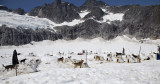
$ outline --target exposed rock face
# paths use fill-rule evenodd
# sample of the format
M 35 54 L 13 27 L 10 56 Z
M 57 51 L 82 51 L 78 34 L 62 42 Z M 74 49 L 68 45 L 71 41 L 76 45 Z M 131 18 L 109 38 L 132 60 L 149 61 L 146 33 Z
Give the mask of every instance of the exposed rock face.
M 24 9 L 19 8 L 14 10 L 12 9 L 10 9 L 5 6 L 0 6 L 0 10 L 4 10 L 10 12 L 16 13 L 20 15 L 24 15 L 25 13 Z
M 84 19 L 93 18 L 96 20 L 101 20 L 103 15 L 104 15 L 104 13 L 100 8 L 96 7 L 90 10 L 92 11 L 84 17 Z
M 80 8 L 81 10 L 88 9 L 88 10 L 92 9 L 96 7 L 99 7 L 97 8 L 107 6 L 107 4 L 101 1 L 91 0 L 86 0 L 86 1 Z
M 107 40 L 115 38 L 120 32 L 121 31 L 117 25 L 116 27 L 116 21 L 115 24 L 106 24 L 108 23 L 104 24 L 98 23 L 98 22 L 92 19 L 88 19 L 90 20 L 87 20 L 83 23 L 80 24 L 73 27 L 68 26 L 58 27 L 56 28 L 62 36 L 63 38 L 64 39 L 69 40 L 73 40 L 79 37 L 82 38 L 88 39 L 92 39 L 98 37 L 100 37 Z
M 10 12 L 13 10 L 9 9 L 5 6 L 0 6 L 0 10 L 4 10 Z
M 29 12 L 29 15 L 32 16 L 38 16 L 39 12 L 42 7 L 41 6 L 37 6 L 39 7 L 36 7 Z M 46 4 L 45 3 L 45 5 L 46 5 Z
M 12 11 L 15 13 L 19 14 L 20 15 L 24 15 L 25 13 L 25 11 L 23 9 L 19 8 L 15 10 Z
M 62 3 L 61 0 L 55 0 L 54 2 L 50 4 L 46 4 L 40 7 L 37 7 L 31 10 L 31 12 L 29 12 L 29 15 L 34 16 L 38 16 L 42 18 L 47 18 L 57 23 L 60 23 L 65 21 L 69 22 L 67 21 L 71 21 L 75 19 L 79 19 L 80 17 L 77 11 L 78 9 L 77 7 L 72 4 L 65 2 Z
M 122 27 L 124 27 L 125 29 L 125 27 L 129 29 L 129 34 L 132 35 L 133 35 L 140 38 L 149 38 L 147 37 L 156 39 L 160 38 L 159 34 L 160 36 L 160 6 L 146 6 L 144 7 L 138 6 L 135 8 L 131 8 L 125 13 L 123 23 L 124 23 Z
M 16 28 L 18 29 L 12 28 L 10 28 L 4 25 L 3 24 L 0 28 L 0 45 L 20 45 L 30 43 L 32 41 L 36 41 L 49 40 L 53 40 L 53 41 L 58 39 L 62 39 L 62 36 L 58 34 L 51 30 L 41 29 L 35 29 L 37 30 L 30 29 Z
M 63 37 L 63 39 L 70 40 L 76 39 L 78 37 L 85 38 L 89 39 L 94 38 L 99 36 L 100 32 L 99 28 L 101 24 L 91 19 L 90 19 L 86 21 L 85 22 L 80 24 L 73 27 L 69 26 L 58 27 L 56 28 L 58 31 Z

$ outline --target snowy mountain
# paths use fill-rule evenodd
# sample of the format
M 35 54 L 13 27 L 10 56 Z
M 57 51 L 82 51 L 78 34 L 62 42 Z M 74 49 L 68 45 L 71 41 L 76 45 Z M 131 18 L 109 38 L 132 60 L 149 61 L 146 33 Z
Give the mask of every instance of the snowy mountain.
M 53 3 L 49 4 L 44 4 L 43 6 L 39 6 L 34 8 L 29 12 L 24 15 L 22 14 L 24 13 L 23 9 L 11 10 L 4 6 L 0 6 L 0 41 L 1 39 L 0 44 L 3 45 L 19 45 L 29 43 L 32 41 L 53 40 L 62 39 L 69 40 L 73 40 L 77 38 L 93 39 L 94 38 L 100 37 L 107 40 L 113 39 L 117 37 L 117 36 L 126 35 L 140 39 L 148 38 L 155 39 L 160 39 L 160 26 L 159 22 L 160 22 L 159 16 L 160 10 L 159 12 L 160 7 L 159 5 L 143 6 L 136 5 L 114 6 L 110 6 L 105 3 L 101 1 L 91 0 L 86 0 L 86 1 L 82 6 L 78 7 L 77 7 L 73 4 L 67 2 L 63 2 L 60 0 L 55 0 Z
M 0 84 L 107 84 L 160 84 L 160 62 L 157 58 L 157 48 L 160 44 L 160 5 L 142 6 L 136 5 L 114 6 L 110 6 L 105 3 L 101 1 L 93 0 L 87 0 L 81 7 L 77 7 L 73 4 L 59 0 L 54 0 L 54 2 L 50 4 L 46 4 L 33 8 L 30 12 L 26 13 L 23 9 L 20 8 L 15 10 L 8 9 L 7 7 L 0 5 Z M 7 65 L 12 65 L 12 55 L 15 48 L 18 53 L 18 57 L 20 64 L 18 64 L 17 72 L 18 76 L 15 76 L 16 69 L 10 69 L 14 66 L 8 68 Z M 120 54 L 123 52 L 124 49 L 124 54 Z

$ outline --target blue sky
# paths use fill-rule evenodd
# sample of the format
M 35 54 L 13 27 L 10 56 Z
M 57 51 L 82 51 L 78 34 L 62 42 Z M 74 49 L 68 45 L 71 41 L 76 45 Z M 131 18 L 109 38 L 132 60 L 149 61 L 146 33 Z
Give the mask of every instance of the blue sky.
M 31 9 L 37 6 L 40 6 L 44 4 L 45 3 L 51 3 L 55 0 L 0 0 L 0 5 L 4 5 L 8 7 L 9 8 L 13 9 L 22 8 L 26 11 L 30 11 Z M 110 5 L 110 6 L 125 5 L 138 4 L 143 6 L 148 5 L 156 5 L 156 4 L 160 5 L 160 0 L 97 0 L 99 1 L 103 1 Z M 82 4 L 86 1 L 84 0 L 61 0 L 64 1 L 69 2 L 75 4 L 77 6 L 83 5 Z

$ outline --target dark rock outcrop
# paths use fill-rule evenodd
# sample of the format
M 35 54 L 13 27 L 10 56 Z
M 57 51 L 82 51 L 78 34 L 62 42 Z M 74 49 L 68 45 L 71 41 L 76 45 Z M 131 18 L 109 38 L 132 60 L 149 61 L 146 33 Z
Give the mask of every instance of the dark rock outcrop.
M 10 9 L 5 6 L 0 6 L 0 10 L 4 10 L 9 12 L 13 11 Z
M 124 16 L 123 24 L 122 28 L 128 28 L 130 36 L 131 35 L 133 35 L 137 37 L 138 38 L 151 38 L 156 39 L 160 38 L 160 31 L 159 33 L 160 29 L 160 6 L 139 6 L 131 8 L 127 11 L 126 12 Z
M 98 22 L 92 19 L 90 19 L 86 21 L 85 22 L 80 24 L 73 27 L 69 26 L 58 27 L 56 28 L 58 32 L 62 35 L 63 39 L 68 40 L 73 40 L 79 37 L 82 38 L 88 39 L 92 39 L 97 37 L 101 37 L 107 40 L 112 39 L 118 35 L 119 31 L 119 27 L 114 24 L 106 24 L 108 23 L 104 24 L 98 23 Z
M 65 2 L 62 3 L 61 0 L 55 0 L 54 2 L 50 4 L 46 4 L 40 7 L 40 6 L 33 9 L 29 12 L 29 15 L 34 16 L 38 16 L 42 18 L 47 18 L 57 23 L 61 23 L 65 21 L 71 21 L 75 19 L 79 19 L 80 17 L 77 11 L 78 9 L 75 5 Z
M 48 29 L 35 29 L 37 30 L 30 29 L 16 28 L 17 29 L 13 28 L 10 28 L 4 25 L 3 24 L 0 28 L 0 45 L 18 45 L 16 46 L 20 45 L 27 44 L 31 42 L 32 41 L 36 41 L 49 40 L 53 40 L 53 41 L 58 39 L 62 39 L 62 36 L 61 35 L 56 33 L 52 30 Z
M 109 11 L 115 13 L 124 13 L 129 10 L 131 9 L 135 9 L 141 7 L 140 5 L 126 5 L 122 6 L 111 6 L 107 8 L 108 10 Z
M 94 8 L 90 10 L 92 11 L 83 18 L 85 19 L 92 18 L 96 20 L 101 20 L 103 15 L 104 15 L 104 12 L 102 11 L 103 10 L 97 7 Z
M 86 1 L 81 7 L 80 5 L 80 10 L 87 10 L 85 9 L 89 10 L 95 8 L 96 7 L 100 8 L 99 7 L 109 6 L 107 4 L 101 1 L 91 0 L 86 0 Z
M 5 6 L 0 6 L 0 10 L 2 10 L 10 12 L 16 13 L 20 15 L 24 15 L 25 13 L 24 9 L 19 8 L 14 10 L 12 9 L 10 9 Z
M 76 39 L 78 37 L 89 39 L 93 38 L 98 37 L 98 36 L 100 32 L 99 28 L 101 24 L 97 22 L 92 19 L 90 19 L 86 21 L 85 22 L 80 24 L 73 27 L 69 26 L 58 27 L 56 28 L 59 33 L 63 36 L 63 39 L 70 40 Z
M 18 8 L 19 9 L 13 10 L 13 13 L 16 13 L 20 15 L 24 15 L 25 13 L 24 9 Z

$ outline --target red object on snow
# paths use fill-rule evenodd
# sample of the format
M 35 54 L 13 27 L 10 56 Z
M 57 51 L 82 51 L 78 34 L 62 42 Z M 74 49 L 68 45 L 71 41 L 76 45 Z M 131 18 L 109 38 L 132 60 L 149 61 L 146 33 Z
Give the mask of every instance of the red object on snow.
M 78 53 L 78 55 L 83 55 L 85 53 Z

